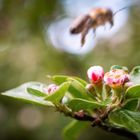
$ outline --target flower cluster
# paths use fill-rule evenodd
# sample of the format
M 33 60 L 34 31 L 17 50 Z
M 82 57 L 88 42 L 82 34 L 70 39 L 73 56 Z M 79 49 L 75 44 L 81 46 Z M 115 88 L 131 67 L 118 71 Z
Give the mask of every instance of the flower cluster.
M 88 78 L 90 79 L 91 83 L 95 84 L 104 82 L 107 86 L 108 85 L 112 88 L 118 88 L 122 86 L 127 82 L 128 82 L 130 78 L 129 79 L 129 74 L 125 71 L 122 69 L 113 69 L 108 72 L 104 74 L 104 71 L 102 67 L 100 66 L 93 66 L 89 68 L 87 72 Z
M 115 88 L 119 87 L 123 85 L 127 82 L 129 81 L 129 76 L 124 70 L 118 69 L 113 69 L 115 70 L 111 70 L 111 71 L 106 73 L 104 77 L 104 79 L 105 83 L 109 85 L 110 87 Z

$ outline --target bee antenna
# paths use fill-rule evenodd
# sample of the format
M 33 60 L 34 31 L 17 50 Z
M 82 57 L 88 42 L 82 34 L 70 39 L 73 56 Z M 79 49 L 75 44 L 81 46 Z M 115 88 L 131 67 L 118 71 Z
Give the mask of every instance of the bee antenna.
M 118 9 L 115 13 L 114 11 L 113 16 L 117 14 L 119 12 L 129 7 L 124 7 L 120 9 Z

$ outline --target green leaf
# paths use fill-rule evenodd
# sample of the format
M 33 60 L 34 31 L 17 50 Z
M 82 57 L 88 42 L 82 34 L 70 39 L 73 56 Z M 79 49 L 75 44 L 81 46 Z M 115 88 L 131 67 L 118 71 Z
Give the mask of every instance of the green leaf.
M 82 79 L 78 77 L 71 77 L 78 81 L 85 87 L 88 83 Z
M 54 76 L 52 76 L 52 80 L 57 84 L 59 85 L 63 83 L 64 82 L 71 81 L 72 80 L 76 80 L 80 82 L 83 86 L 86 86 L 88 83 L 82 79 L 78 77 L 72 76 L 56 75 Z
M 76 98 L 72 100 L 68 103 L 69 108 L 70 108 L 74 111 L 84 110 L 93 109 L 91 110 L 104 107 L 107 105 L 103 102 L 101 103 L 99 103 L 95 101 L 91 101 L 78 98 Z
M 114 125 L 118 127 L 125 128 L 129 130 L 129 131 L 136 132 L 140 132 L 140 112 L 135 112 L 127 110 L 119 110 L 112 112 L 109 116 L 109 122 Z
M 87 82 L 77 77 L 64 76 L 60 75 L 56 75 L 52 77 L 53 81 L 57 84 L 59 85 L 65 82 L 69 82 L 67 81 L 71 82 L 69 89 L 70 94 L 75 98 L 80 98 L 92 100 L 92 98 L 88 91 L 85 89 L 85 87 L 87 84 Z
M 80 98 L 89 100 L 93 100 L 92 96 L 91 95 L 86 89 L 79 81 L 72 79 L 71 80 L 71 84 L 69 88 L 69 91 L 71 95 L 75 98 Z
M 44 97 L 40 96 L 36 96 L 34 93 L 34 95 L 28 92 L 27 89 L 29 88 L 38 89 L 38 91 L 42 91 L 42 87 L 46 86 L 45 85 L 41 83 L 37 82 L 29 82 L 27 83 L 26 83 L 16 88 L 10 90 L 3 93 L 1 94 L 3 95 L 11 97 L 22 100 L 32 103 L 34 103 L 47 106 L 53 106 L 53 104 L 51 102 L 47 101 L 44 100 Z
M 140 140 L 140 133 L 136 133 L 136 135 L 138 139 L 139 140 Z
M 27 88 L 28 93 L 32 94 L 39 97 L 43 97 L 47 96 L 47 94 L 35 89 L 31 88 Z
M 115 65 L 114 64 L 111 68 L 111 70 L 116 69 L 121 69 L 127 72 L 128 72 L 128 68 L 123 66 Z
M 132 111 L 137 111 L 139 102 L 138 99 L 133 99 L 135 100 L 130 100 L 125 103 L 123 107 L 123 109 L 126 109 Z
M 140 84 L 140 66 L 137 66 L 133 68 L 130 74 L 130 81 L 131 81 L 135 84 Z
M 75 120 L 71 121 L 73 122 L 69 122 L 71 123 L 69 124 L 64 128 L 63 132 L 63 136 L 64 140 L 77 140 L 80 134 L 83 130 L 87 128 L 88 124 L 87 122 L 83 122 Z
M 134 85 L 136 86 L 132 86 L 127 89 L 125 94 L 125 98 L 128 99 L 135 99 L 133 98 L 137 99 L 135 98 L 140 98 L 140 85 Z
M 70 86 L 70 82 L 64 82 L 64 83 L 60 85 L 58 89 L 52 94 L 46 97 L 45 99 L 54 103 L 60 103 L 61 100 L 64 96 L 68 90 L 69 86 Z
M 52 76 L 52 80 L 57 84 L 59 85 L 67 81 L 68 77 L 69 76 L 59 75 L 54 75 L 56 76 Z

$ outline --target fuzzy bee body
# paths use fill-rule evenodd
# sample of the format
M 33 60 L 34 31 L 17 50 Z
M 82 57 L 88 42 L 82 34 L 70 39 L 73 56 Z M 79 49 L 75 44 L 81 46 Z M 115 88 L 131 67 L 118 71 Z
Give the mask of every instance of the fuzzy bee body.
M 92 20 L 96 21 L 93 25 L 94 28 L 96 28 L 101 25 L 103 25 L 107 22 L 109 22 L 112 26 L 113 22 L 113 13 L 110 9 L 102 8 L 95 8 L 97 9 L 92 9 L 89 13 L 90 16 Z
M 80 16 L 77 18 L 75 20 L 71 26 L 70 29 L 70 33 L 72 34 L 76 34 L 81 33 L 81 42 L 82 46 L 83 46 L 85 42 L 85 38 L 89 30 L 89 29 L 93 28 L 94 32 L 96 31 L 96 28 L 102 25 L 105 25 L 108 21 L 113 27 L 113 14 L 112 10 L 111 10 L 107 8 L 94 8 L 90 10 L 88 14 Z

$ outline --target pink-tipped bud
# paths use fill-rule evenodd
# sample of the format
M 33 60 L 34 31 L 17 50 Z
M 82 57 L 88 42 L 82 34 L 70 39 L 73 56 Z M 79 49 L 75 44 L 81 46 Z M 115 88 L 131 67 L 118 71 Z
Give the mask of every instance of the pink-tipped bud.
M 87 72 L 88 77 L 91 81 L 91 82 L 95 84 L 101 82 L 103 79 L 104 75 L 104 71 L 102 67 L 100 66 L 93 66 L 89 68 Z
M 54 84 L 49 84 L 51 85 L 47 85 L 49 86 L 43 90 L 49 95 L 55 92 L 58 88 L 58 86 Z
M 110 72 L 105 73 L 104 80 L 106 84 L 113 88 L 118 88 L 125 84 L 125 83 L 129 81 L 129 79 L 130 79 L 128 74 L 123 70 L 119 69 L 113 69 L 115 70 L 111 70 Z

